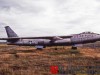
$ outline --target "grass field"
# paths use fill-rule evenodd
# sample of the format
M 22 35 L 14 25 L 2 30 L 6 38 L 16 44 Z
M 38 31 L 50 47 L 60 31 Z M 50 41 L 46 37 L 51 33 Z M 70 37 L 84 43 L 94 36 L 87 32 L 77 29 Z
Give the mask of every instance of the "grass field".
M 41 50 L 37 50 L 33 47 L 27 47 L 21 46 L 23 47 L 17 46 L 10 46 L 3 44 L 1 44 L 0 47 L 0 75 L 54 75 L 52 74 L 51 74 L 50 70 L 50 66 L 55 65 L 57 66 L 61 65 L 59 66 L 64 66 L 64 71 L 68 69 L 66 68 L 70 65 L 71 66 L 84 66 L 86 67 L 81 69 L 83 71 L 87 71 L 88 69 L 87 67 L 92 65 L 93 66 L 100 66 L 100 48 L 95 49 L 89 48 L 78 48 L 78 52 L 76 53 L 75 54 L 70 51 L 70 47 L 59 47 L 59 49 L 57 50 L 54 49 L 54 47 L 48 47 L 45 49 Z M 87 75 L 89 74 L 84 74 L 80 73 L 80 70 L 74 75 Z M 100 75 L 100 74 L 96 74 L 96 71 L 94 75 Z M 65 75 L 67 75 L 66 73 Z

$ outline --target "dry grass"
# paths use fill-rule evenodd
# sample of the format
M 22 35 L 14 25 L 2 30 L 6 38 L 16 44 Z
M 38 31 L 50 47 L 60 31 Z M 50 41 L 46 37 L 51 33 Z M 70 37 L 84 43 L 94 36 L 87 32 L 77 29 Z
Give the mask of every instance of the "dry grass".
M 49 47 L 41 51 L 34 49 L 36 48 L 30 47 L 24 47 L 14 46 L 0 45 L 0 75 L 53 75 L 50 72 L 50 66 L 53 65 L 62 65 L 66 68 L 70 64 L 76 66 L 76 65 L 80 66 L 81 65 L 85 66 L 94 65 L 99 65 L 100 67 L 100 49 L 98 48 L 97 50 L 89 48 L 78 48 L 78 49 L 80 53 L 75 54 L 71 54 L 70 51 L 70 47 L 65 47 L 63 50 L 60 46 L 58 50 L 54 50 L 54 47 L 50 48 Z M 82 75 L 80 74 L 78 73 L 77 75 Z M 83 75 L 87 75 L 85 74 L 84 74 Z

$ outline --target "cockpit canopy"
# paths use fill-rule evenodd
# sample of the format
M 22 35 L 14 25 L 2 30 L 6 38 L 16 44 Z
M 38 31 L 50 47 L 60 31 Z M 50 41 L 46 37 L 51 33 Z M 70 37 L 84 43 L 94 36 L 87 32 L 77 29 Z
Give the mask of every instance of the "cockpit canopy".
M 88 32 L 83 32 L 79 34 L 97 34 L 92 32 L 86 31 Z

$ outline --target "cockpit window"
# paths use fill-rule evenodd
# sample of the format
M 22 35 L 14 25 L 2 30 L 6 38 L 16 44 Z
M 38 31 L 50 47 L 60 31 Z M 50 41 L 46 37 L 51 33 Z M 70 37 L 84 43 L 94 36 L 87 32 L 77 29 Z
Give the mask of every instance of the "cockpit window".
M 81 32 L 83 33 L 79 33 L 82 34 L 96 34 L 92 32 Z

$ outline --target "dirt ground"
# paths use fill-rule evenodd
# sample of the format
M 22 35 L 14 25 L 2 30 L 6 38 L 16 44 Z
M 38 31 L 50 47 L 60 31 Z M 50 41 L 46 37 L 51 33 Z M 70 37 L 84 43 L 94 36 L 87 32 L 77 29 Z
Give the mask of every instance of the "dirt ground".
M 100 68 L 100 48 L 94 48 L 96 49 L 88 48 L 78 48 L 78 50 L 76 51 L 71 50 L 71 47 L 58 47 L 57 51 L 56 49 L 55 51 L 55 47 L 48 47 L 42 50 L 37 50 L 33 47 L 17 46 L 10 46 L 3 44 L 1 44 L 0 47 L 0 75 L 55 75 L 53 74 L 51 74 L 50 70 L 50 66 L 63 66 L 64 68 L 64 73 L 66 69 L 68 72 L 68 66 L 85 66 L 85 68 L 81 69 L 84 71 L 90 70 L 86 67 L 90 66 L 99 66 L 99 70 Z M 78 73 L 69 74 L 69 75 L 88 75 L 90 74 L 84 74 L 80 73 L 80 69 L 79 71 L 76 72 Z M 100 74 L 97 74 L 97 71 L 95 71 L 94 75 L 100 75 Z M 54 74 L 56 75 L 60 75 L 61 74 Z M 68 75 L 67 73 L 63 75 Z

